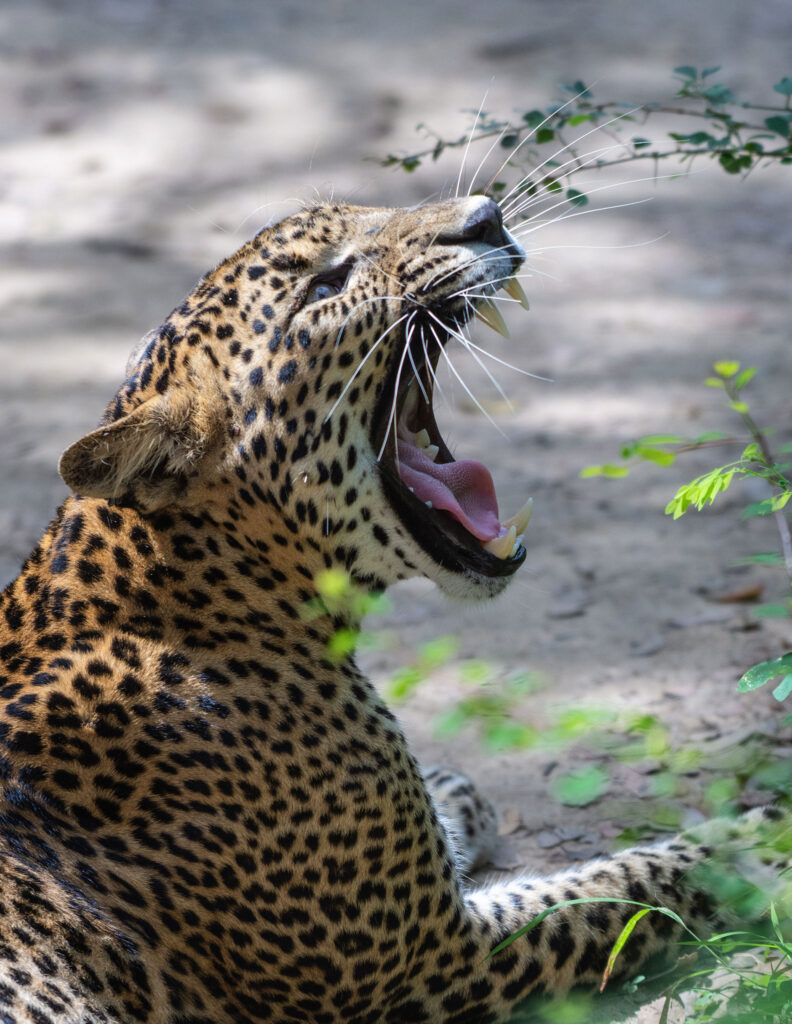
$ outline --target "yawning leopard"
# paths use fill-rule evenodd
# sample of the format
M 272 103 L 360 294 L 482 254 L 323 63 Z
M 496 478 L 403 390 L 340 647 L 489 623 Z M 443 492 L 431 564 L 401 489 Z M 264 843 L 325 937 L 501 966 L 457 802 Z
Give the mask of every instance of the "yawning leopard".
M 487 859 L 497 829 L 492 808 L 467 779 L 438 768 L 421 775 L 395 719 L 349 656 L 331 656 L 328 643 L 354 616 L 323 606 L 318 580 L 335 569 L 370 591 L 421 574 L 457 598 L 483 599 L 502 591 L 527 557 L 521 538 L 531 507 L 502 520 L 489 470 L 478 461 L 453 459 L 432 413 L 435 373 L 446 344 L 475 315 L 499 327 L 493 295 L 501 288 L 523 301 L 515 275 L 526 257 L 491 200 L 470 196 L 404 210 L 318 204 L 267 228 L 209 274 L 132 355 L 124 381 L 97 428 L 65 451 L 59 469 L 73 493 L 0 601 L 2 823 L 0 827 L 0 1022 L 33 1024 L 313 1022 L 317 1024 L 482 1024 L 504 1020 L 525 996 L 597 985 L 614 941 L 638 903 L 661 904 L 704 932 L 715 909 L 692 869 L 708 857 L 712 835 L 724 857 L 758 826 L 753 819 L 633 850 L 551 877 L 475 888 L 469 870 Z M 637 925 L 615 971 L 634 971 L 653 953 L 671 948 L 682 930 L 673 917 L 651 912 Z M 501 941 L 557 903 L 564 904 L 502 951 L 489 955 Z M 578 903 L 583 896 L 631 901 Z

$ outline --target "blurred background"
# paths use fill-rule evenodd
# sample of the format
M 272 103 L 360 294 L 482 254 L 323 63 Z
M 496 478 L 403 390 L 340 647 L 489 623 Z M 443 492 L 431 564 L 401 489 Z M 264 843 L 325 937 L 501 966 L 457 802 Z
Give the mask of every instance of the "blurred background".
M 61 449 L 94 426 L 121 379 L 127 353 L 192 287 L 199 275 L 271 219 L 314 197 L 403 206 L 454 188 L 460 152 L 407 173 L 379 166 L 378 157 L 425 148 L 420 121 L 448 138 L 462 133 L 478 106 L 505 116 L 552 102 L 562 82 L 584 79 L 600 98 L 639 103 L 673 98 L 672 68 L 681 64 L 723 67 L 722 81 L 758 103 L 775 100 L 769 85 L 791 72 L 792 6 L 787 0 L 517 0 L 362 3 L 345 0 L 1 0 L 0 19 L 0 582 L 11 579 L 66 492 L 55 470 Z M 791 231 L 789 169 L 756 170 L 744 183 L 700 160 L 692 175 L 654 183 L 647 165 L 626 165 L 602 205 L 647 201 L 560 221 L 529 234 L 531 312 L 510 316 L 511 342 L 479 329 L 479 344 L 552 384 L 493 366 L 512 407 L 459 355 L 458 365 L 504 434 L 497 433 L 460 389 L 440 420 L 463 454 L 489 463 L 507 516 L 534 495 L 526 565 L 507 596 L 485 609 L 450 605 L 421 580 L 395 591 L 392 610 L 376 624 L 387 632 L 362 659 L 380 684 L 430 638 L 453 633 L 460 658 L 489 658 L 493 673 L 540 672 L 546 689 L 520 712 L 541 730 L 548 701 L 650 709 L 678 741 L 698 745 L 759 725 L 767 733 L 779 717 L 769 697 L 738 698 L 735 681 L 746 667 L 792 646 L 789 620 L 756 622 L 738 603 L 715 604 L 707 596 L 758 585 L 768 600 L 784 592 L 782 576 L 733 565 L 742 555 L 778 547 L 772 521 L 739 522 L 740 496 L 726 495 L 715 509 L 673 524 L 662 511 L 679 484 L 718 462 L 700 453 L 672 470 L 646 466 L 624 481 L 578 479 L 582 466 L 616 460 L 621 444 L 642 434 L 734 429 L 719 395 L 700 384 L 717 358 L 736 358 L 759 369 L 753 388 L 767 422 L 788 424 L 790 367 L 789 299 Z M 470 730 L 439 738 L 434 722 L 468 687 L 452 664 L 439 668 L 399 711 L 422 759 L 455 761 L 485 776 L 513 827 L 519 862 L 556 863 L 600 850 L 622 812 L 590 806 L 585 813 L 599 826 L 566 845 L 535 843 L 539 825 L 569 813 L 547 796 L 558 758 L 539 751 L 481 754 Z M 612 776 L 611 795 L 646 796 L 646 778 L 620 764 Z

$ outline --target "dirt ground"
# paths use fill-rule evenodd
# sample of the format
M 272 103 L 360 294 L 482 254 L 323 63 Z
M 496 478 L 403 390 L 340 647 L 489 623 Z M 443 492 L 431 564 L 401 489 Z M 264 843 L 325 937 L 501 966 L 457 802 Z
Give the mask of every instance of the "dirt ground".
M 317 194 L 391 205 L 409 204 L 454 185 L 459 156 L 405 176 L 365 158 L 422 147 L 419 120 L 450 136 L 462 129 L 487 93 L 486 109 L 506 113 L 550 102 L 562 80 L 596 82 L 596 95 L 639 102 L 669 98 L 674 65 L 723 66 L 727 84 L 761 102 L 773 101 L 768 85 L 791 71 L 792 6 L 785 0 L 666 0 L 632 3 L 610 0 L 405 1 L 387 5 L 305 0 L 223 0 L 4 0 L 0 22 L 0 584 L 12 578 L 65 492 L 55 469 L 60 449 L 92 426 L 120 382 L 128 349 L 178 302 L 208 265 L 231 251 L 268 219 Z M 507 515 L 532 494 L 536 510 L 527 536 L 528 560 L 508 594 L 487 607 L 451 605 L 422 580 L 395 589 L 390 613 L 374 622 L 385 638 L 361 659 L 382 685 L 422 642 L 455 633 L 461 658 L 486 659 L 497 679 L 522 670 L 541 673 L 545 684 L 517 709 L 518 718 L 546 733 L 562 708 L 644 709 L 668 729 L 673 746 L 700 751 L 705 766 L 665 800 L 688 822 L 709 811 L 707 785 L 752 732 L 787 754 L 782 707 L 766 693 L 738 696 L 735 683 L 745 667 L 792 647 L 789 621 L 753 619 L 746 605 L 714 603 L 710 596 L 762 583 L 764 601 L 781 597 L 785 582 L 776 572 L 734 565 L 742 556 L 778 547 L 772 521 L 738 519 L 743 502 L 761 497 L 758 488 L 726 496 L 712 511 L 673 523 L 662 511 L 678 484 L 715 464 L 720 452 L 691 456 L 676 469 L 642 468 L 624 481 L 578 479 L 582 466 L 614 460 L 622 443 L 643 434 L 733 429 L 717 393 L 700 385 L 715 358 L 734 357 L 759 369 L 752 387 L 767 422 L 789 422 L 790 170 L 758 171 L 744 184 L 702 163 L 690 177 L 614 188 L 601 205 L 640 198 L 647 202 L 556 223 L 531 234 L 531 313 L 510 316 L 511 342 L 478 329 L 479 344 L 552 384 L 493 366 L 513 406 L 509 410 L 476 367 L 457 354 L 454 362 L 504 432 L 485 421 L 461 389 L 439 419 L 461 454 L 488 462 Z M 453 665 L 439 669 L 398 711 L 420 759 L 450 762 L 473 773 L 501 807 L 506 838 L 491 874 L 506 868 L 552 869 L 607 850 L 624 827 L 653 819 L 653 764 L 628 765 L 581 739 L 573 746 L 494 754 L 483 749 L 472 726 L 453 737 L 437 737 L 437 719 L 470 691 Z M 602 797 L 583 809 L 561 806 L 553 789 L 565 771 L 593 764 L 605 765 L 611 779 Z M 616 181 L 649 173 L 635 164 Z

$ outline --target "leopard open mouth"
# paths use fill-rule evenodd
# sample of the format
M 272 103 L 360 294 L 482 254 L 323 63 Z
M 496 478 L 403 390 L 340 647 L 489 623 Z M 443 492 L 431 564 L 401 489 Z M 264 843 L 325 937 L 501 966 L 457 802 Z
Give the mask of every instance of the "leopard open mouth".
M 394 511 L 418 544 L 442 567 L 456 573 L 473 573 L 487 577 L 502 577 L 512 575 L 527 558 L 521 536 L 530 518 L 531 500 L 513 517 L 501 523 L 492 475 L 483 463 L 472 460 L 455 460 L 438 429 L 432 405 L 436 371 L 442 348 L 471 314 L 470 305 L 452 315 L 435 309 L 430 320 L 421 325 L 420 314 L 403 342 L 408 351 L 402 348 L 376 416 L 374 438 L 384 489 Z M 484 299 L 480 316 L 491 324 L 493 305 Z M 399 387 L 394 407 L 393 396 L 395 387 Z

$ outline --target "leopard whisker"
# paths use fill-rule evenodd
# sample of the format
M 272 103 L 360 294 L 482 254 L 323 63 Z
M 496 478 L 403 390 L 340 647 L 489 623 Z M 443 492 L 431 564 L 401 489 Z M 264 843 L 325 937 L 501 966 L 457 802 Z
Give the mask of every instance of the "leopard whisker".
M 432 288 L 436 287 L 449 277 L 460 272 L 477 263 L 481 263 L 492 262 L 496 260 L 502 260 L 504 256 L 504 250 L 500 247 L 494 247 L 481 254 L 474 254 L 469 259 L 445 272 L 439 272 L 429 279 L 429 280 L 420 290 L 421 294 L 425 293 Z
M 420 337 L 425 359 L 425 363 L 429 370 L 434 382 L 433 389 L 437 391 L 446 406 L 449 406 L 449 403 L 442 388 L 429 356 L 426 338 L 424 331 L 423 324 L 419 325 L 421 333 Z
M 458 198 L 465 166 L 470 147 L 477 124 L 482 112 L 489 90 L 487 90 L 484 95 L 470 131 L 465 149 L 463 155 L 456 184 L 454 196 Z
M 405 331 L 406 337 L 406 345 L 413 372 L 424 401 L 429 405 L 430 399 L 425 390 L 411 350 L 412 344 L 412 338 L 414 323 L 414 318 L 417 314 L 417 311 L 410 320 L 409 318 Z
M 565 169 L 571 165 L 575 166 L 579 170 L 589 166 L 601 156 L 614 150 L 623 148 L 621 144 L 611 144 L 590 151 L 580 156 L 576 156 L 553 168 L 553 172 L 556 181 L 559 177 L 566 177 L 570 172 L 565 173 Z M 543 191 L 526 197 L 524 191 L 513 197 L 504 205 L 500 203 L 505 223 L 512 219 L 520 209 L 524 209 L 528 206 L 521 206 L 521 202 L 529 205 L 550 199 L 557 199 L 557 193 L 550 193 Z M 522 179 L 521 184 L 531 180 L 532 174 Z M 578 184 L 579 188 L 586 187 Z
M 349 389 L 367 361 L 389 333 L 395 329 L 398 325 L 406 320 L 410 314 L 404 314 L 382 333 L 380 335 L 358 365 L 336 401 L 323 422 L 328 422 Z
M 433 334 L 448 365 L 452 372 L 475 405 L 496 430 L 505 438 L 508 438 L 502 429 L 492 418 L 475 396 L 455 367 L 445 347 L 440 341 L 432 325 L 428 325 Z M 446 324 L 437 317 L 430 311 L 428 311 L 431 318 L 437 322 L 443 330 L 452 333 Z
M 512 188 L 503 198 L 501 202 L 505 202 L 523 183 L 539 172 L 559 156 L 570 149 L 573 145 L 577 145 L 584 139 L 633 114 L 642 108 L 638 106 L 617 115 L 602 124 L 598 124 L 594 127 L 558 149 L 555 153 L 548 157 Z
M 588 91 L 584 89 L 575 94 L 565 103 L 552 112 L 542 121 L 529 132 L 525 137 L 509 154 L 503 161 L 490 179 L 484 191 L 487 193 L 498 176 L 524 145 L 531 141 L 539 130 L 547 124 L 552 118 L 556 114 L 562 111 L 579 99 Z
M 457 331 L 450 331 L 451 336 L 458 340 L 469 353 L 496 389 L 508 407 L 510 411 L 513 411 L 513 406 L 510 400 L 500 384 L 478 355 L 474 346 L 473 347 L 469 334 L 464 333 L 464 327 Z M 466 303 L 474 312 L 475 308 L 470 300 L 466 297 Z
M 398 466 L 398 449 L 397 418 L 396 413 L 401 376 L 406 356 L 409 350 L 409 344 L 405 342 L 404 348 L 398 366 L 394 388 L 393 400 L 390 411 L 381 447 L 377 457 L 378 463 L 382 458 L 386 447 L 391 425 L 393 425 L 394 436 L 397 464 Z M 415 312 L 410 315 L 414 316 Z
M 524 225 L 531 225 L 522 230 L 514 230 L 515 237 L 522 237 L 535 231 L 559 222 L 581 216 L 604 212 L 643 204 L 651 201 L 653 197 L 646 197 L 641 199 L 574 212 L 565 211 L 548 221 L 537 221 L 530 219 L 525 221 Z
M 609 183 L 590 190 L 587 194 L 589 197 L 598 193 L 627 185 L 643 183 L 649 181 L 654 182 L 668 178 L 674 178 L 679 176 L 674 174 L 660 176 L 652 175 L 616 182 Z M 541 212 L 542 216 L 562 206 L 566 206 L 570 201 L 565 197 Z M 619 206 L 603 207 L 577 211 L 582 214 L 598 212 L 598 209 L 613 209 Z M 531 205 L 530 201 L 523 207 L 518 207 L 510 216 L 515 216 Z M 634 202 L 647 202 L 653 197 L 648 197 Z M 531 222 L 527 217 L 522 223 Z M 517 228 L 513 232 L 517 236 Z
M 364 305 L 370 303 L 384 301 L 392 301 L 405 302 L 404 297 L 387 295 L 383 296 L 379 296 L 363 299 L 356 303 L 345 318 L 338 332 L 334 347 L 337 348 L 341 341 L 347 324 L 349 320 L 356 311 Z

